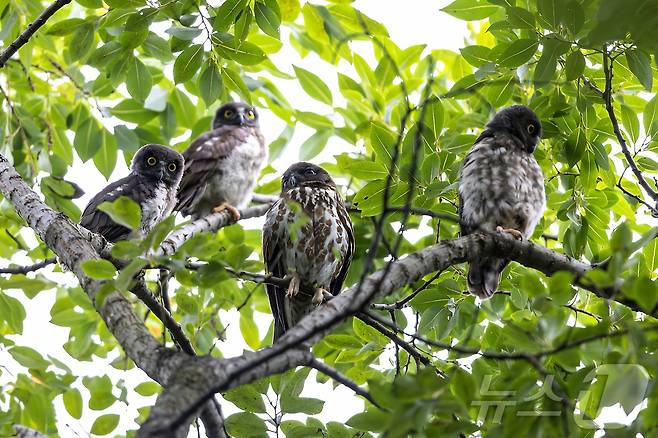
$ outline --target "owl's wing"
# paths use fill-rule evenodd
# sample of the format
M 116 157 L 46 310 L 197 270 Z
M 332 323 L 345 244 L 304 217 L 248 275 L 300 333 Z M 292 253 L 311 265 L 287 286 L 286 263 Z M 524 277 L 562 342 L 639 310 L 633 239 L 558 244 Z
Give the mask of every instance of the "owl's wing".
M 221 172 L 220 162 L 226 159 L 235 148 L 243 141 L 239 127 L 233 126 L 224 126 L 205 133 L 194 140 L 182 154 L 185 160 L 184 173 L 178 191 L 178 200 L 175 209 L 186 215 L 191 214 L 191 209 L 206 189 L 207 184 L 211 177 Z
M 265 264 L 266 272 L 281 279 L 287 275 L 287 269 L 285 263 L 285 259 L 286 243 L 280 238 L 281 234 L 277 233 L 274 226 L 277 220 L 277 212 L 281 204 L 285 200 L 281 199 L 273 204 L 267 214 L 263 230 L 263 255 Z M 287 319 L 286 314 L 290 313 L 286 310 L 286 291 L 281 287 L 269 284 L 266 284 L 266 290 L 269 300 L 271 309 L 274 319 L 274 339 L 275 341 L 281 337 L 289 327 L 290 323 Z M 278 227 L 283 227 L 288 224 L 281 222 Z
M 131 230 L 114 222 L 106 213 L 98 210 L 98 206 L 104 202 L 111 202 L 122 196 L 132 197 L 135 188 L 137 184 L 136 175 L 132 174 L 114 182 L 107 186 L 91 199 L 81 216 L 80 224 L 89 230 L 102 235 L 108 242 L 115 242 L 125 238 L 130 234 Z
M 345 279 L 354 254 L 355 246 L 355 238 L 352 223 L 347 210 L 340 196 L 338 194 L 338 201 L 337 212 L 340 223 L 345 231 L 348 242 L 348 248 L 346 253 L 341 260 L 341 264 L 339 272 L 332 280 L 330 284 L 330 293 L 335 296 L 339 294 Z

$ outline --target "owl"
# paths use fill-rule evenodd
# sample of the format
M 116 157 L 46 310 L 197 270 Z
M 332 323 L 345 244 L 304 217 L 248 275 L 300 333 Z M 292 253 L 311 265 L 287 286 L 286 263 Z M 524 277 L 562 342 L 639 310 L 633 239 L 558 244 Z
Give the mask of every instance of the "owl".
M 480 231 L 487 232 L 506 232 L 518 239 L 529 238 L 543 215 L 546 206 L 543 174 L 533 154 L 540 140 L 542 129 L 539 119 L 531 109 L 523 105 L 515 105 L 503 109 L 496 114 L 479 137 L 466 157 L 460 171 L 459 196 L 460 203 L 459 216 L 461 235 L 466 235 Z M 482 299 L 489 298 L 496 292 L 502 271 L 510 261 L 504 257 L 489 256 L 471 262 L 467 278 L 469 291 Z
M 354 238 L 352 224 L 346 208 L 333 180 L 325 170 L 313 164 L 301 162 L 291 166 L 282 176 L 282 190 L 279 198 L 267 212 L 263 230 L 263 253 L 267 272 L 277 277 L 291 279 L 287 290 L 273 285 L 266 286 L 274 321 L 274 341 L 278 340 L 285 332 L 322 302 L 324 293 L 338 294 L 345 279 L 354 251 Z
M 177 191 L 183 172 L 184 160 L 181 154 L 167 147 L 156 144 L 149 144 L 142 147 L 134 156 L 131 167 L 131 173 L 127 176 L 110 184 L 92 198 L 82 214 L 80 224 L 86 228 L 101 235 L 110 242 L 115 242 L 123 239 L 140 237 L 146 234 L 158 223 L 171 213 L 175 204 Z M 112 202 L 121 196 L 125 196 L 136 202 L 141 208 L 141 225 L 136 234 L 129 229 L 116 223 L 105 213 L 99 210 L 98 206 L 106 201 Z
M 213 122 L 212 130 L 195 139 L 183 153 L 185 160 L 185 168 L 183 178 L 180 185 L 176 210 L 195 219 L 223 210 L 229 210 L 236 221 L 240 217 L 238 209 L 246 206 L 251 199 L 258 176 L 263 165 L 267 160 L 268 151 L 259 127 L 259 120 L 257 110 L 246 103 L 232 102 L 224 105 L 217 110 Z

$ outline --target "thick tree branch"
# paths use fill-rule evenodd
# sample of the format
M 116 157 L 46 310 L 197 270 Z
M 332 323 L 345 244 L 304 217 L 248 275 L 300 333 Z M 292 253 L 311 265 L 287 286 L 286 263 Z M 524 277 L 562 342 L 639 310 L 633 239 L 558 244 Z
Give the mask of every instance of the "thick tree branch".
M 37 17 L 37 19 L 32 23 L 4 50 L 0 54 L 0 68 L 2 68 L 13 54 L 17 52 L 19 48 L 26 44 L 29 40 L 37 31 L 41 27 L 45 24 L 47 20 L 68 3 L 71 3 L 71 0 L 56 0 Z
M 166 388 L 172 376 L 187 362 L 194 359 L 188 355 L 162 346 L 150 333 L 134 312 L 131 305 L 123 295 L 113 289 L 111 284 L 90 279 L 82 270 L 82 262 L 101 258 L 94 248 L 100 246 L 103 239 L 72 222 L 63 214 L 54 211 L 42 202 L 39 197 L 22 179 L 4 156 L 0 154 L 0 192 L 13 206 L 15 210 L 37 234 L 51 250 L 59 256 L 61 263 L 69 268 L 77 277 L 82 287 L 96 307 L 108 328 L 133 362 L 149 376 Z M 208 421 L 209 426 L 206 431 L 212 430 L 221 420 L 212 403 L 208 402 L 203 410 L 203 419 Z M 207 435 L 211 437 L 224 435 Z M 196 412 L 202 411 L 201 406 Z
M 194 221 L 184 226 L 170 235 L 162 243 L 159 249 L 153 254 L 156 256 L 170 255 L 177 251 L 180 246 L 187 240 L 193 236 L 201 232 L 213 232 L 223 227 L 234 223 L 232 216 L 227 210 L 218 213 L 214 213 Z M 263 204 L 256 206 L 247 208 L 240 210 L 241 219 L 245 219 L 262 216 L 266 213 L 271 204 Z
M 16 432 L 15 438 L 47 438 L 47 436 L 36 430 L 20 425 L 14 425 L 13 427 Z

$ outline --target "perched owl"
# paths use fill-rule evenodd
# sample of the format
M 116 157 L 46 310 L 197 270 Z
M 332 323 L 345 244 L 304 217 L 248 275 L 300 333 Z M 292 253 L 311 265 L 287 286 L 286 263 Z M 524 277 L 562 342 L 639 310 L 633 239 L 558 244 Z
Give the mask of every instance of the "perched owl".
M 278 340 L 283 334 L 322 301 L 325 290 L 336 296 L 340 291 L 348 270 L 354 250 L 354 240 L 352 224 L 343 201 L 330 175 L 324 169 L 309 163 L 301 162 L 293 165 L 283 174 L 281 196 L 272 206 L 267 213 L 263 231 L 263 252 L 267 272 L 277 277 L 288 277 L 291 281 L 287 291 L 274 285 L 267 285 L 267 292 L 275 322 L 274 341 Z M 315 291 L 311 295 L 308 290 Z
M 176 201 L 176 195 L 183 172 L 184 160 L 181 154 L 167 147 L 156 144 L 149 144 L 142 147 L 134 156 L 131 167 L 131 173 L 127 176 L 110 184 L 92 198 L 82 214 L 80 224 L 86 228 L 101 235 L 111 242 L 133 237 L 140 237 L 148 232 L 158 223 L 171 213 Z M 112 202 L 121 196 L 125 196 L 135 201 L 141 208 L 141 226 L 138 235 L 132 235 L 131 230 L 112 221 L 108 215 L 97 209 L 99 205 L 106 201 Z
M 540 140 L 542 129 L 539 119 L 531 109 L 521 104 L 501 109 L 487 125 L 464 160 L 460 173 L 459 197 L 460 201 L 459 215 L 461 234 L 466 235 L 479 231 L 492 232 L 507 232 L 520 239 L 527 238 L 531 236 L 545 209 L 545 195 L 543 174 L 533 154 Z M 468 274 L 468 286 L 471 293 L 483 299 L 491 297 L 495 293 L 499 283 L 501 273 L 509 261 L 503 257 L 487 257 L 471 262 Z
M 239 102 L 230 102 L 217 109 L 213 123 L 213 129 L 197 138 L 183 153 L 185 160 L 185 171 L 180 185 L 176 210 L 195 219 L 225 209 L 230 211 L 236 221 L 240 218 L 238 209 L 247 205 L 251 199 L 253 189 L 261 169 L 267 158 L 267 149 L 259 125 L 258 115 L 255 109 L 247 104 Z

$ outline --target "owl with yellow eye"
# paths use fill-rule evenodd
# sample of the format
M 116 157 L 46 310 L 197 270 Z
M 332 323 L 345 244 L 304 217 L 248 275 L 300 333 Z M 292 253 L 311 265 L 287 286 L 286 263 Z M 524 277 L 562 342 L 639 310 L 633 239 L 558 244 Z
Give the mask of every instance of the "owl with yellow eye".
M 227 209 L 236 221 L 240 218 L 239 209 L 245 207 L 250 201 L 261 169 L 267 160 L 267 148 L 259 126 L 259 117 L 255 108 L 243 102 L 231 102 L 223 105 L 216 112 L 212 125 L 212 130 L 196 138 L 183 153 L 185 160 L 184 174 L 179 188 L 176 210 L 195 219 Z

